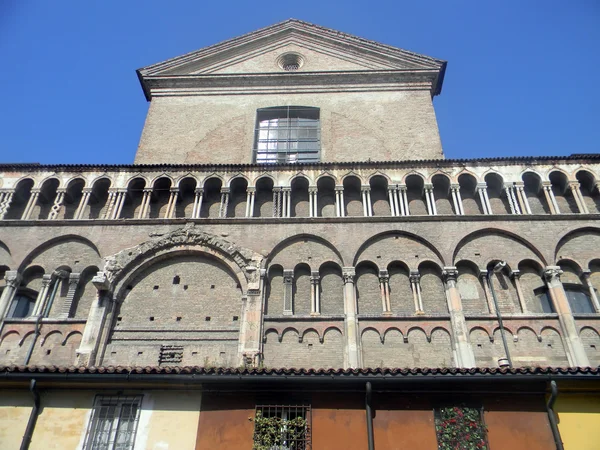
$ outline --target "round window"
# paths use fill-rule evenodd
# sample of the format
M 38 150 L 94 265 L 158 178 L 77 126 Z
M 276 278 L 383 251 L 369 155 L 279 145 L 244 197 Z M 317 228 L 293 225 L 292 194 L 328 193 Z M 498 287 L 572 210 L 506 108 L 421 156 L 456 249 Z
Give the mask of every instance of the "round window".
M 286 53 L 278 57 L 277 62 L 278 66 L 285 71 L 297 71 L 303 66 L 304 62 L 304 58 L 300 54 L 296 53 Z

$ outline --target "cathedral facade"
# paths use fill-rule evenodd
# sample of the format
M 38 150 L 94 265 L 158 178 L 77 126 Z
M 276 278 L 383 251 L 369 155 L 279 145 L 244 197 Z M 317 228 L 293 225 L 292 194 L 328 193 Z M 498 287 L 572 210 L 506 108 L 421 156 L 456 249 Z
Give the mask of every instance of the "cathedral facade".
M 39 373 L 42 379 L 48 366 L 83 374 L 145 367 L 157 375 L 192 366 L 201 372 L 264 373 L 285 369 L 299 377 L 308 368 L 319 374 L 350 374 L 359 369 L 376 377 L 392 367 L 424 372 L 432 368 L 453 373 L 538 373 L 543 367 L 563 367 L 583 376 L 584 368 L 600 366 L 600 156 L 584 155 L 451 160 L 444 157 L 432 99 L 441 93 L 446 62 L 295 20 L 291 20 L 137 71 L 150 108 L 135 159 L 132 165 L 70 165 L 2 164 L 0 172 L 0 367 L 8 374 Z M 193 425 L 197 448 L 239 448 L 216 440 L 201 441 L 202 426 Z M 90 443 L 96 432 L 83 425 L 78 448 L 114 448 Z M 545 438 L 552 442 L 552 420 L 542 411 Z M 313 440 L 319 435 L 314 415 Z M 317 448 L 329 448 L 325 437 Z

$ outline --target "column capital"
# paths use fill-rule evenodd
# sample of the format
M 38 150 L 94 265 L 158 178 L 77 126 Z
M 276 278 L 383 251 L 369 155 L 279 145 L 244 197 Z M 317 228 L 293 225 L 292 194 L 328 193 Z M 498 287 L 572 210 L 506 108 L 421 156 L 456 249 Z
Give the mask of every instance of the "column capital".
M 283 270 L 283 280 L 284 284 L 293 284 L 294 272 L 293 270 Z
M 226 194 L 230 193 L 230 188 L 228 187 L 222 187 L 220 192 L 222 193 L 220 194 Z
M 580 183 L 577 181 L 573 181 L 569 180 L 568 183 L 569 187 L 572 189 L 576 189 L 576 190 L 580 189 Z
M 5 280 L 7 288 L 8 287 L 12 287 L 12 288 L 16 287 L 20 284 L 21 278 L 21 276 L 18 271 L 14 270 L 10 270 L 5 272 L 4 280 Z
M 389 282 L 389 274 L 388 270 L 379 270 L 379 279 L 380 283 L 384 283 Z
M 552 183 L 549 181 L 542 181 L 542 187 L 546 188 L 550 188 L 552 187 Z
M 393 184 L 389 184 L 391 185 L 388 185 L 388 191 L 392 191 L 393 192 L 398 190 L 398 185 Z
M 592 273 L 590 269 L 583 269 L 582 272 L 581 276 L 582 276 L 587 279 L 588 278 L 590 277 Z
M 144 188 L 143 191 L 143 193 L 151 193 L 153 192 L 153 188 Z
M 365 191 L 371 191 L 371 186 L 369 185 L 361 185 L 361 191 L 367 192 Z
M 522 189 L 524 189 L 524 182 L 522 181 L 516 181 L 518 182 L 514 182 L 515 187 L 521 190 Z
M 109 280 L 104 272 L 97 272 L 97 274 L 91 279 L 92 283 L 96 288 L 99 292 L 105 291 L 109 290 L 110 286 Z
M 86 187 L 82 189 L 82 194 L 88 194 L 92 193 L 92 188 L 90 187 Z
M 458 271 L 456 267 L 454 266 L 447 266 L 442 269 L 442 275 L 445 281 L 448 282 L 456 282 L 458 275 Z
M 563 272 L 560 267 L 561 266 L 547 266 L 543 272 L 546 282 L 551 283 L 560 283 L 560 276 Z
M 312 271 L 311 273 L 310 280 L 312 284 L 318 284 L 320 280 L 320 275 L 318 271 Z
M 420 280 L 420 276 L 421 276 L 418 270 L 411 270 L 409 275 L 409 279 L 411 283 L 418 283 Z
M 178 193 L 179 191 L 179 187 L 172 187 L 169 189 L 171 193 Z
M 42 277 L 42 286 L 45 287 L 49 286 L 52 281 L 54 277 L 53 274 L 44 274 Z
M 280 192 L 282 188 L 279 186 L 274 186 L 272 189 L 272 191 L 273 193 Z
M 291 192 L 292 189 L 291 186 L 282 186 L 281 189 L 282 192 Z
M 196 187 L 194 191 L 195 193 L 196 194 L 202 194 L 204 193 L 204 189 L 201 187 L 197 187 L 197 189 Z
M 308 190 L 310 194 L 311 193 L 317 193 L 318 191 L 318 190 L 317 186 L 309 186 Z
M 511 279 L 519 279 L 521 275 L 521 271 L 519 270 L 511 270 L 510 274 L 509 275 Z
M 68 277 L 69 279 L 69 284 L 78 284 L 80 279 L 81 274 L 79 273 L 70 273 Z
M 41 188 L 32 188 L 30 192 L 31 192 L 32 196 L 34 194 L 40 194 L 41 190 Z
M 65 194 L 67 190 L 65 189 L 67 188 L 58 188 L 56 191 L 57 194 Z
M 460 184 L 456 183 L 451 183 L 450 187 L 452 188 L 450 189 L 456 190 L 460 190 Z
M 255 193 L 256 191 L 256 187 L 254 186 L 248 186 L 246 190 L 247 193 Z
M 504 185 L 503 185 L 505 189 L 510 189 L 514 187 L 514 182 L 504 182 Z
M 476 187 L 478 190 L 482 190 L 487 189 L 487 184 L 484 180 L 484 182 L 478 182 Z
M 334 189 L 335 191 L 339 191 L 343 192 L 344 190 L 344 189 L 343 185 L 336 185 Z
M 429 183 L 425 183 L 424 185 L 424 189 L 427 190 L 432 190 L 433 188 L 433 184 Z
M 342 275 L 344 284 L 349 283 L 354 283 L 356 274 L 355 269 L 354 267 L 343 267 L 342 270 Z

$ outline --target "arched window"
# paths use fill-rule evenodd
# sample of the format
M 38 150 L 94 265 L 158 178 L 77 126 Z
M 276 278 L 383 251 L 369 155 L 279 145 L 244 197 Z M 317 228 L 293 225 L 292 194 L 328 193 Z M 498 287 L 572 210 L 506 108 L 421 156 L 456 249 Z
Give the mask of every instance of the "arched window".
M 19 293 L 13 299 L 9 308 L 7 316 L 9 318 L 24 318 L 28 317 L 32 314 L 35 304 L 35 300 L 26 295 Z
M 311 107 L 288 106 L 284 107 L 258 108 L 255 135 L 254 162 L 271 164 L 303 162 L 320 162 L 320 108 Z

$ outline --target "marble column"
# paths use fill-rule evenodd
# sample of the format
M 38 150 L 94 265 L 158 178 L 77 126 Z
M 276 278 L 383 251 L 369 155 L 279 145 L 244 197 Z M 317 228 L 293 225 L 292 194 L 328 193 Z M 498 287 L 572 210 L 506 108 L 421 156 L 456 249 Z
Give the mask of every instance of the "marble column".
M 50 286 L 54 280 L 53 274 L 46 274 L 42 276 L 42 281 L 40 290 L 38 293 L 32 314 L 33 318 L 42 315 L 46 305 L 46 301 L 48 297 Z
M 524 182 L 516 182 L 515 185 L 517 195 L 521 208 L 522 213 L 531 215 L 532 214 L 527 196 L 524 189 Z
M 572 181 L 568 183 L 577 205 L 579 213 L 584 214 L 589 214 L 589 211 L 580 190 L 580 186 L 579 182 Z
M 73 218 L 76 220 L 80 220 L 84 219 L 85 211 L 88 205 L 90 197 L 92 193 L 92 188 L 82 188 L 82 196 Z
M 38 188 L 34 188 L 36 189 L 31 189 L 31 194 L 22 215 L 21 220 L 29 220 L 32 213 L 38 200 L 41 190 Z
M 219 212 L 219 218 L 223 218 L 227 217 L 227 212 L 229 200 L 230 189 L 228 188 L 221 188 L 221 198 Z
M 562 271 L 559 266 L 547 266 L 544 272 L 544 276 L 555 311 L 557 312 L 562 331 L 568 358 L 571 366 L 586 367 L 590 365 L 585 349 L 578 332 L 578 328 L 574 318 L 565 292 L 560 277 Z
M 52 206 L 47 219 L 50 220 L 56 220 L 58 217 L 62 206 L 64 202 L 66 191 L 65 189 L 57 189 L 56 197 L 55 197 L 53 206 Z
M 391 310 L 390 294 L 389 283 L 389 274 L 387 270 L 379 270 L 379 279 L 381 295 L 382 303 L 382 311 L 383 315 L 391 315 L 392 311 Z
M 345 332 L 347 363 L 349 368 L 357 368 L 361 366 L 360 347 L 360 339 L 357 315 L 357 307 L 355 283 L 355 267 L 344 267 L 342 271 L 344 287 Z
M 321 310 L 320 303 L 320 276 L 318 271 L 312 271 L 310 280 L 311 282 L 311 315 L 319 315 Z
M 0 220 L 3 220 L 8 210 L 14 194 L 14 190 L 0 190 Z
M 390 215 L 393 216 L 397 216 L 399 215 L 397 211 L 397 199 L 395 198 L 397 194 L 397 188 L 396 188 L 392 186 L 388 186 L 388 200 L 390 208 Z
M 521 271 L 517 270 L 513 270 L 510 274 L 510 277 L 513 281 L 515 285 L 516 290 L 518 299 L 522 313 L 528 313 L 525 299 L 520 282 Z
M 551 182 L 542 182 L 542 186 L 546 200 L 550 208 L 551 214 L 560 214 L 560 210 L 557 203 L 553 192 Z
M 457 356 L 457 367 L 466 368 L 476 367 L 475 356 L 469 340 L 469 333 L 462 306 L 460 294 L 456 284 L 458 275 L 457 267 L 445 267 L 443 270 L 448 307 L 450 314 L 452 331 L 455 348 L 455 353 Z
M 318 189 L 316 186 L 312 186 L 310 187 L 309 188 L 309 217 L 317 217 L 318 215 Z
M 149 213 L 150 209 L 150 205 L 153 189 L 151 188 L 144 188 L 143 191 L 143 197 L 139 215 L 138 218 L 140 219 L 144 219 L 148 218 Z
M 400 210 L 402 215 L 404 216 L 408 216 L 410 215 L 409 204 L 407 196 L 407 187 L 404 185 L 399 185 L 400 195 L 399 194 L 400 202 Z
M 496 310 L 491 291 L 489 286 L 488 279 L 488 271 L 484 269 L 480 269 L 479 278 L 484 290 L 485 295 L 490 315 L 496 315 Z
M 170 219 L 175 217 L 176 215 L 176 205 L 179 191 L 179 187 L 171 187 L 170 190 L 170 194 L 168 202 L 167 209 L 165 216 L 165 218 Z
M 487 192 L 487 184 L 484 182 L 477 184 L 477 189 L 484 214 L 489 215 L 493 214 L 489 200 Z
M 203 188 L 196 188 L 194 192 L 195 193 L 193 209 L 192 214 L 192 218 L 200 218 L 204 192 Z
M 418 271 L 410 271 L 409 278 L 411 285 L 411 290 L 413 294 L 413 297 L 415 309 L 415 314 L 419 315 L 424 314 L 422 298 L 420 282 L 420 275 Z

